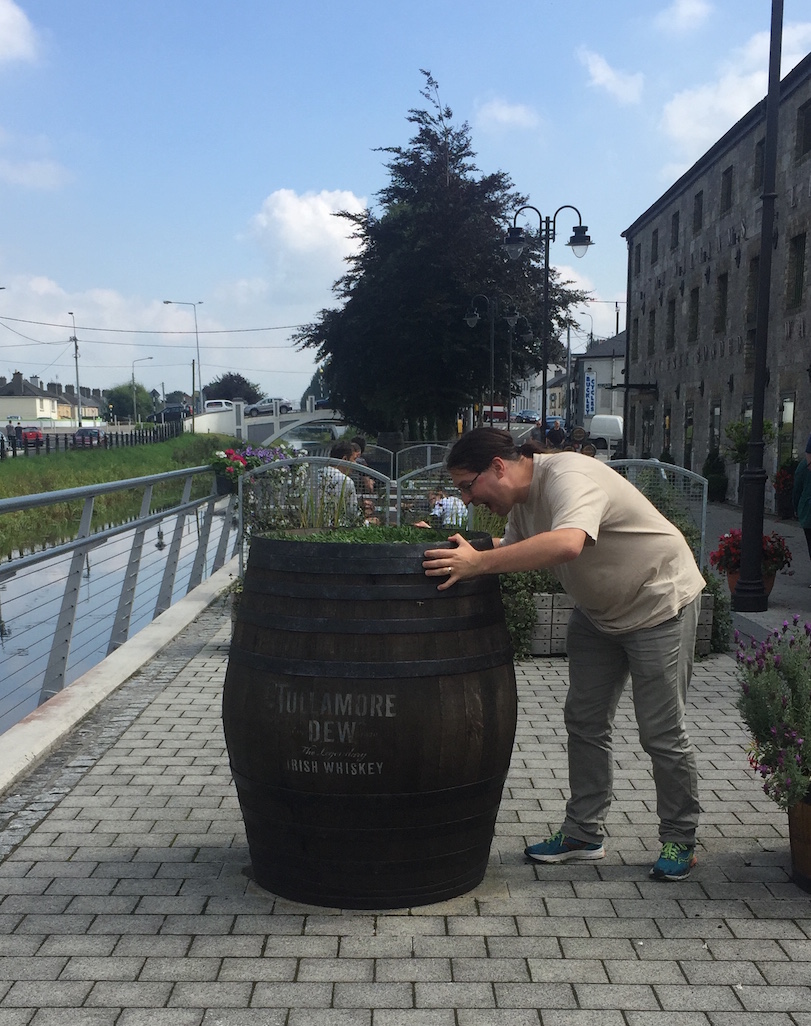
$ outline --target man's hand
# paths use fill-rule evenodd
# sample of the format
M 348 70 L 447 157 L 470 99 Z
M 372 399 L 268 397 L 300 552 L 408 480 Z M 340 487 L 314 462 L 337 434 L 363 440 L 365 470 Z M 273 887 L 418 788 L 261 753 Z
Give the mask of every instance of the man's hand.
M 438 590 L 445 590 L 457 582 L 466 579 L 476 576 L 481 572 L 477 567 L 477 563 L 480 553 L 467 541 L 459 533 L 448 539 L 456 544 L 456 548 L 450 549 L 436 549 L 426 551 L 423 565 L 426 576 L 439 578 L 441 582 L 438 586 Z

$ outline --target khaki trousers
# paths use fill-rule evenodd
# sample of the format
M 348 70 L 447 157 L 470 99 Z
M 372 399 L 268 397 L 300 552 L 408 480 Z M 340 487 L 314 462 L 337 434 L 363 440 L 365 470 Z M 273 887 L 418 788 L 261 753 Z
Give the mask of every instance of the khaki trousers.
M 567 640 L 570 685 L 563 714 L 568 735 L 569 784 L 571 792 L 562 829 L 565 834 L 593 843 L 601 842 L 613 791 L 612 733 L 617 705 L 629 677 L 641 747 L 650 756 L 656 791 L 660 841 L 694 844 L 700 809 L 695 755 L 684 722 L 686 697 L 691 675 L 700 602 L 700 596 L 671 619 L 655 627 L 617 635 L 600 631 L 576 608 L 568 625 Z

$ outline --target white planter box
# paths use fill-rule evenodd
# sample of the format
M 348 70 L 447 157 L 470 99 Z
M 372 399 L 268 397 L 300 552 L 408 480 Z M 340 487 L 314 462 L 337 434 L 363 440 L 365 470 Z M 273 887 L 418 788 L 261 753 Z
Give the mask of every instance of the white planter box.
M 530 651 L 532 655 L 543 655 L 566 654 L 566 628 L 575 602 L 568 595 L 543 593 L 534 596 L 537 613 L 536 623 L 531 636 Z M 705 591 L 702 595 L 702 601 L 697 630 L 695 653 L 699 656 L 709 655 L 710 651 L 714 603 L 714 597 Z

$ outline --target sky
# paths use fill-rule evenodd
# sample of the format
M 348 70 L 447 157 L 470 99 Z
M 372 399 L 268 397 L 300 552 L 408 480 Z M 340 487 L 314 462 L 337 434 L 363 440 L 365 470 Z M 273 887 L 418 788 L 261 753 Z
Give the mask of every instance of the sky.
M 763 0 L 449 0 L 146 0 L 0 0 L 0 372 L 75 385 L 77 369 L 82 388 L 106 388 L 135 379 L 150 389 L 191 391 L 193 361 L 206 383 L 227 372 L 239 372 L 269 395 L 299 400 L 316 368 L 314 353 L 293 347 L 292 332 L 335 303 L 332 288 L 353 245 L 336 210 L 377 209 L 376 195 L 389 181 L 380 147 L 409 145 L 408 110 L 425 107 L 423 68 L 432 73 L 457 125 L 467 121 L 481 172 L 505 171 L 543 216 L 574 205 L 595 243 L 581 261 L 564 245 L 576 220 L 561 210 L 550 257 L 562 277 L 591 293 L 571 342 L 581 351 L 589 333 L 606 338 L 625 323 L 626 248 L 620 234 L 766 92 L 771 3 Z M 811 50 L 811 10 L 807 0 L 784 0 L 783 75 Z M 518 221 L 537 231 L 539 218 L 530 211 Z

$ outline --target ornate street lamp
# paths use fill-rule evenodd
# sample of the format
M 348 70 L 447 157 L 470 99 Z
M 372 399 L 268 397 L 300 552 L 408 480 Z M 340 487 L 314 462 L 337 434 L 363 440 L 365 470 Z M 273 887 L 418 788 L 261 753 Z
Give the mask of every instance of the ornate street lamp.
M 464 318 L 469 327 L 475 328 L 481 319 L 476 306 L 476 300 L 484 300 L 489 326 L 490 350 L 490 426 L 493 427 L 494 413 L 495 373 L 495 320 L 499 304 L 504 305 L 505 300 L 510 304 L 503 313 L 511 333 L 519 317 L 510 296 L 499 296 L 489 297 L 482 294 L 472 296 L 468 310 Z M 511 403 L 511 392 L 512 384 L 511 379 L 508 386 L 510 393 L 508 403 L 508 429 L 509 427 L 509 411 Z
M 766 474 L 763 468 L 763 420 L 767 369 L 766 364 L 771 280 L 771 263 L 773 228 L 775 214 L 778 120 L 780 97 L 780 74 L 783 0 L 772 0 L 768 85 L 765 116 L 764 167 L 758 273 L 758 295 L 756 315 L 752 414 L 747 466 L 742 475 L 741 571 L 732 596 L 732 608 L 740 612 L 763 611 L 769 608 L 762 575 L 762 545 Z
M 519 258 L 526 244 L 523 228 L 516 225 L 518 215 L 527 210 L 532 210 L 538 215 L 540 223 L 540 238 L 543 250 L 543 294 L 542 365 L 542 415 L 545 425 L 547 413 L 547 386 L 549 351 L 551 330 L 550 301 L 550 268 L 549 247 L 556 237 L 556 218 L 565 209 L 574 211 L 578 218 L 578 223 L 573 227 L 571 236 L 566 245 L 570 247 L 576 257 L 580 258 L 584 256 L 590 246 L 594 244 L 588 234 L 588 227 L 582 224 L 581 213 L 573 206 L 565 205 L 558 208 L 552 217 L 544 217 L 536 207 L 527 204 L 516 211 L 513 220 L 513 226 L 509 228 L 504 241 L 504 246 L 510 258 L 515 260 Z

